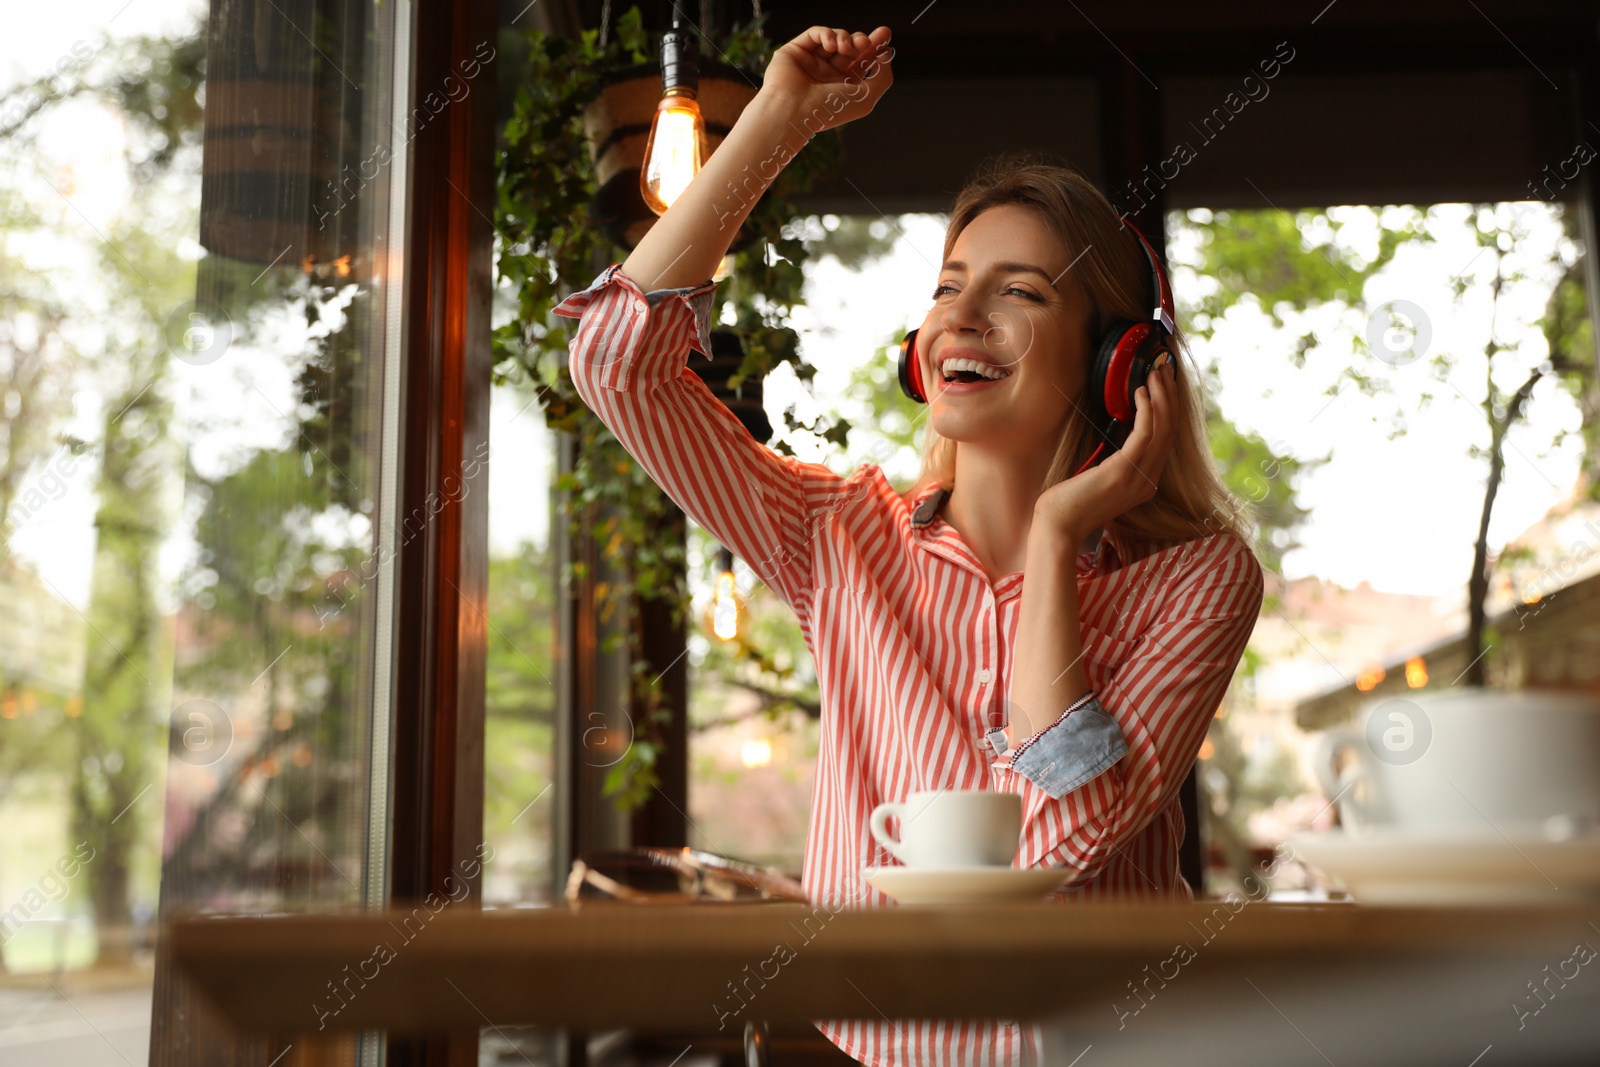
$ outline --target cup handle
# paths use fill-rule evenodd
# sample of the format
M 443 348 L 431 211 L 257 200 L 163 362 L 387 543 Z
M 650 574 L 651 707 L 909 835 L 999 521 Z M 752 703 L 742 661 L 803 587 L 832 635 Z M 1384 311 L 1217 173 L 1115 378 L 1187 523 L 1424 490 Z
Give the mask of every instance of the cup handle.
M 1356 783 L 1368 777 L 1362 753 L 1362 738 L 1349 729 L 1335 728 L 1325 732 L 1318 740 L 1312 763 L 1322 789 L 1331 803 L 1337 799 L 1342 824 L 1348 829 L 1363 829 L 1369 826 L 1369 814 L 1353 790 Z M 1349 748 L 1357 757 L 1348 768 L 1336 776 L 1334 770 L 1336 759 L 1340 751 Z
M 895 816 L 904 820 L 904 805 L 896 803 L 882 803 L 873 810 L 870 820 L 870 829 L 873 837 L 888 852 L 903 863 L 909 863 L 901 848 L 901 842 L 889 835 L 887 828 L 888 819 Z

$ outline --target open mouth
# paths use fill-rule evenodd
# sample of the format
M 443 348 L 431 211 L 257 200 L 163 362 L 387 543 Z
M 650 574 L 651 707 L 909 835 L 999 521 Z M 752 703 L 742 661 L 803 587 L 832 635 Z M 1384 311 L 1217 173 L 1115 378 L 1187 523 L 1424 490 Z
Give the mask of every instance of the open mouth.
M 988 363 L 973 359 L 957 357 L 946 360 L 942 365 L 941 372 L 945 383 L 971 383 L 987 381 L 998 381 L 1008 377 L 1013 372 Z

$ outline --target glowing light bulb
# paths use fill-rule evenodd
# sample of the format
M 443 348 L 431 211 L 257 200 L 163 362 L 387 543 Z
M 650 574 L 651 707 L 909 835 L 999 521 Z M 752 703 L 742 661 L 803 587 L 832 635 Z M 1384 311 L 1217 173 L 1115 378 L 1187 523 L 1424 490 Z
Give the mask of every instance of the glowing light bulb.
M 1427 683 L 1429 678 L 1424 659 L 1419 656 L 1408 659 L 1405 665 L 1405 677 L 1409 688 L 1423 688 Z
M 752 739 L 744 741 L 741 747 L 741 762 L 748 768 L 755 768 L 769 765 L 773 757 L 773 748 L 769 739 Z
M 701 168 L 705 157 L 705 122 L 692 90 L 678 87 L 668 90 L 658 106 L 647 143 L 641 177 L 641 190 L 646 204 L 658 215 L 663 214 L 683 192 Z
M 642 198 L 653 212 L 660 216 L 683 193 L 705 161 L 705 122 L 697 100 L 698 78 L 698 33 L 685 32 L 675 3 L 672 29 L 664 34 L 661 43 L 661 62 L 663 95 L 653 119 L 646 146 L 640 178 Z
M 732 641 L 737 635 L 737 628 L 739 609 L 739 599 L 735 585 L 732 568 L 723 570 L 717 577 L 712 617 L 714 635 L 724 641 Z

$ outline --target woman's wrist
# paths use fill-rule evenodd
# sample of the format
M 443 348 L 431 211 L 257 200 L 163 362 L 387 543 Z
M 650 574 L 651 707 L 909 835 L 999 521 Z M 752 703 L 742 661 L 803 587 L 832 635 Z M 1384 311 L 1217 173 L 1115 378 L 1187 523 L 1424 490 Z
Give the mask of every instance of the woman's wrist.
M 818 131 L 808 130 L 803 120 L 806 113 L 804 97 L 784 91 L 763 87 L 746 106 L 735 126 L 747 122 L 758 150 L 757 154 L 762 160 L 771 159 L 778 162 L 779 169 L 800 152 Z
M 1036 554 L 1046 558 L 1052 557 L 1069 560 L 1075 558 L 1090 531 L 1078 524 L 1050 514 L 1040 509 L 1036 509 L 1030 526 L 1028 540 L 1028 551 L 1030 558 Z

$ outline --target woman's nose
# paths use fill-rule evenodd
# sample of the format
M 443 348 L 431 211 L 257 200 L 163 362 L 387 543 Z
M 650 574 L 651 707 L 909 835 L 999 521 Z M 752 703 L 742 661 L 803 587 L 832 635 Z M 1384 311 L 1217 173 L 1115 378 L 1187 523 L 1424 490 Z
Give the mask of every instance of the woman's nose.
M 988 323 L 983 313 L 982 300 L 973 287 L 969 287 L 954 295 L 944 306 L 943 325 L 946 331 L 954 333 L 967 332 L 981 332 L 987 329 Z

